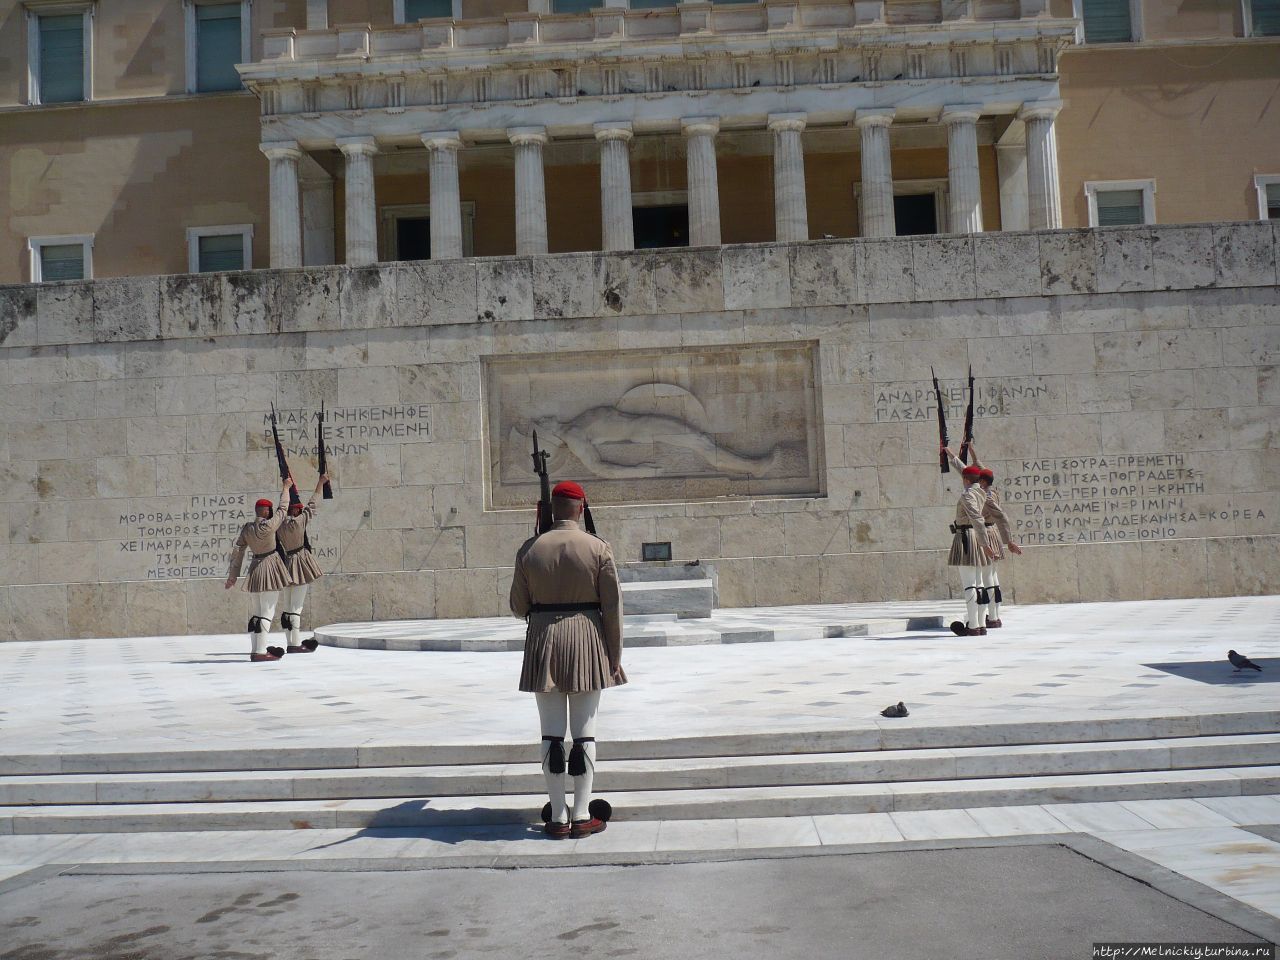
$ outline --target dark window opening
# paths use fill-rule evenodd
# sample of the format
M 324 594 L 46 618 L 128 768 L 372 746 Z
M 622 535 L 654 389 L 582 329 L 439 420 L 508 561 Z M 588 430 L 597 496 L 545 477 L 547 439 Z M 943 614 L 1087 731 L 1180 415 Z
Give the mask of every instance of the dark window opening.
M 430 217 L 402 217 L 395 220 L 396 238 L 396 260 L 430 260 Z
M 678 205 L 638 207 L 633 208 L 633 224 L 635 247 L 641 249 L 689 246 L 688 207 L 684 204 Z
M 937 216 L 936 197 L 933 193 L 920 194 L 898 195 L 894 196 L 894 207 L 896 234 L 900 236 L 935 234 L 939 233 Z

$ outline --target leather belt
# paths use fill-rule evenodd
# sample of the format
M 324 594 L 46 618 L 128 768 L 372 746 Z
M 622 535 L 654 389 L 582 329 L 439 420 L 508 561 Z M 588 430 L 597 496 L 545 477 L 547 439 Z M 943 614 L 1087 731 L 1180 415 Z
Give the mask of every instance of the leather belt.
M 955 533 L 961 530 L 971 529 L 973 525 L 967 524 L 959 524 L 951 523 L 950 528 L 951 532 Z
M 252 554 L 252 558 L 255 560 L 264 560 L 272 556 L 277 555 L 277 551 L 273 550 L 263 554 Z
M 286 558 L 292 557 L 307 548 L 304 546 L 291 550 L 287 550 L 285 553 Z
M 597 602 L 589 602 L 585 603 L 553 603 L 547 604 L 535 603 L 530 606 L 530 613 L 558 613 L 600 611 L 602 606 Z

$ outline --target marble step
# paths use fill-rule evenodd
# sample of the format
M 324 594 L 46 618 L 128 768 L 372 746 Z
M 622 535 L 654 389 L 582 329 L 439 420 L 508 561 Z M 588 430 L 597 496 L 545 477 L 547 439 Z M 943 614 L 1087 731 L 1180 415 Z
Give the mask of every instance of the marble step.
M 1044 745 L 703 758 L 614 760 L 601 763 L 598 781 L 615 790 L 634 791 L 922 781 L 1280 765 L 1280 734 L 1243 735 Z M 270 800 L 379 798 L 414 795 L 451 796 L 536 793 L 544 786 L 541 768 L 533 762 L 333 770 L 41 775 L 0 777 L 0 805 L 184 803 Z
M 1137 717 L 927 726 L 908 720 L 871 720 L 850 728 L 605 741 L 600 744 L 600 760 L 757 756 L 1095 742 L 1273 733 L 1280 728 L 1280 709 L 1206 714 L 1177 713 Z M 527 762 L 530 742 L 437 744 L 374 741 L 356 745 L 321 747 L 257 746 L 232 749 L 155 749 L 115 752 L 22 754 L 15 752 L 0 754 L 0 775 L 338 769 Z
M 892 783 L 722 788 L 658 791 L 600 791 L 613 804 L 617 820 L 700 820 L 950 809 L 1037 804 L 1175 798 L 1262 795 L 1280 793 L 1280 766 L 1255 767 Z M 174 831 L 406 828 L 526 823 L 536 820 L 546 794 L 267 801 L 224 803 L 87 805 L 0 808 L 0 834 L 131 833 Z

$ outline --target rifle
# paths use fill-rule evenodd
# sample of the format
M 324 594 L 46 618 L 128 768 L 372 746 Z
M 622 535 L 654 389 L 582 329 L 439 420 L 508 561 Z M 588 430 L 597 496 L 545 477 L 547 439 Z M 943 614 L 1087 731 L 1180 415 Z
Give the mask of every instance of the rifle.
M 286 460 L 284 450 L 279 437 L 276 413 L 272 403 L 270 419 L 277 461 L 282 481 L 289 480 L 291 475 Z M 290 484 L 290 506 L 301 505 L 301 500 L 295 482 Z
M 539 448 L 537 433 L 533 430 L 533 450 L 532 455 L 534 471 L 538 475 L 540 484 L 540 495 L 536 510 L 535 521 L 535 535 L 540 535 L 550 530 L 553 523 L 551 505 L 550 483 L 547 468 L 548 453 Z
M 317 416 L 318 420 L 317 435 L 317 447 L 318 469 L 322 476 L 327 475 L 327 453 L 324 438 L 324 426 L 325 420 L 324 403 L 322 399 L 320 412 Z M 334 498 L 330 482 L 325 480 L 323 485 L 322 498 L 328 500 Z
M 969 397 L 964 426 L 964 430 L 961 447 L 959 453 L 959 459 L 967 465 L 969 457 L 969 445 L 973 438 L 974 400 L 974 380 L 970 364 L 968 378 Z
M 937 403 L 937 407 L 940 441 L 940 446 L 945 447 L 948 442 L 948 436 L 946 424 L 945 404 L 936 374 L 931 366 L 931 372 Z M 950 472 L 948 457 L 945 449 L 940 449 L 940 472 L 945 474 Z

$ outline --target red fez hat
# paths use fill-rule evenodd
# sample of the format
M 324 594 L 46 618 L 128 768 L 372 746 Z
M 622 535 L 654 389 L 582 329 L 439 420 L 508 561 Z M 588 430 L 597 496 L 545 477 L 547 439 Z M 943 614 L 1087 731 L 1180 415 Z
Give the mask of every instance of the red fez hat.
M 983 468 L 980 472 L 980 479 L 986 480 L 990 482 L 994 482 L 994 471 L 989 468 Z
M 552 496 L 583 501 L 586 502 L 586 496 L 584 490 L 578 483 L 571 481 L 561 481 L 555 485 L 552 491 Z
M 980 468 L 974 465 L 968 465 L 963 468 L 962 475 L 964 478 L 975 479 L 979 479 L 982 472 Z
M 273 501 L 269 499 L 264 498 L 256 501 L 255 505 L 255 509 L 265 507 L 269 508 L 273 507 Z

